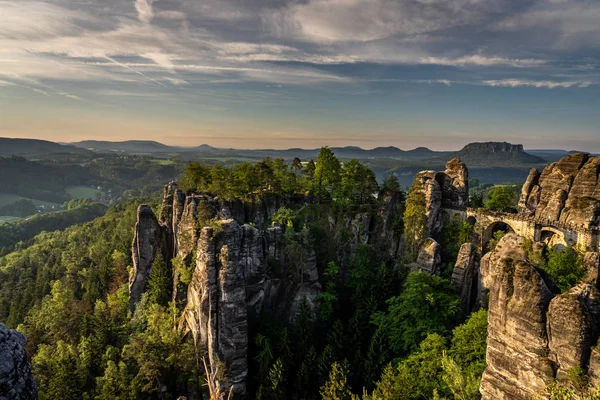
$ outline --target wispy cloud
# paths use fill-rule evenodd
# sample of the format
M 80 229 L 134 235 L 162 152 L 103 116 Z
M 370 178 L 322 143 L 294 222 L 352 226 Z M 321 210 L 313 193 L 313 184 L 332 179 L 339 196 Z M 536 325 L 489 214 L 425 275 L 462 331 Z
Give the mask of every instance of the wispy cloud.
M 591 82 L 571 81 L 538 81 L 515 79 L 505 79 L 501 80 L 489 80 L 483 81 L 483 84 L 494 87 L 523 87 L 546 88 L 550 89 L 559 88 L 568 88 L 575 87 L 584 88 L 588 87 L 592 84 Z
M 153 2 L 156 0 L 135 0 L 135 7 L 138 13 L 138 18 L 141 22 L 148 23 L 154 18 Z

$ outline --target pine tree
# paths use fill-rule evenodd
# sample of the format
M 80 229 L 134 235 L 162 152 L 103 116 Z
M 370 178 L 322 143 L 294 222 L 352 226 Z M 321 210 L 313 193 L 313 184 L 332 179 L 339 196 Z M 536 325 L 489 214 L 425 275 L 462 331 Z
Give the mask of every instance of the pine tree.
M 352 396 L 351 390 L 348 384 L 347 379 L 348 370 L 347 365 L 334 362 L 331 368 L 329 376 L 329 381 L 327 382 L 321 387 L 320 392 L 323 400 L 351 400 Z

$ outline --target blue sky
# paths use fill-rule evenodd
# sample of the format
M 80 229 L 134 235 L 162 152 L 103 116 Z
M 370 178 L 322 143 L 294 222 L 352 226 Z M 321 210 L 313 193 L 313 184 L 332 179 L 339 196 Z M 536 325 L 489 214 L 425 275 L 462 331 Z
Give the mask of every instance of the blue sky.
M 408 149 L 423 145 L 435 149 L 456 149 L 472 141 L 502 140 L 523 144 L 528 148 L 560 148 L 600 152 L 600 1 L 561 0 L 169 0 L 0 0 L 0 136 L 41 138 L 56 141 L 150 139 L 169 144 L 251 148 L 317 147 L 323 145 L 357 145 L 367 148 L 390 145 Z

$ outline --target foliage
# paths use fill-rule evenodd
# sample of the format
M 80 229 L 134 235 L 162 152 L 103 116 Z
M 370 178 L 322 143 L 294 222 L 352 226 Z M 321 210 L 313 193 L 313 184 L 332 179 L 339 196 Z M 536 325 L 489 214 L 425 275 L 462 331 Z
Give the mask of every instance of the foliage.
M 331 367 L 331 369 L 328 382 L 320 388 L 320 393 L 323 400 L 351 400 L 352 394 L 349 386 L 347 380 L 348 368 L 343 363 L 341 364 L 334 362 Z
M 0 215 L 8 216 L 21 217 L 26 217 L 34 214 L 37 212 L 37 208 L 31 200 L 22 198 L 15 201 L 0 208 Z
M 490 239 L 489 246 L 490 250 L 491 250 L 495 249 L 500 240 L 506 235 L 506 232 L 502 231 L 503 230 L 499 230 L 495 232 L 494 231 L 492 238 Z
M 340 180 L 340 172 L 341 166 L 339 161 L 332 151 L 327 147 L 323 147 L 320 151 L 315 165 L 314 182 L 314 186 L 313 190 L 317 197 L 317 198 L 321 200 L 333 194 Z
M 459 302 L 449 281 L 440 277 L 418 271 L 408 275 L 404 292 L 400 295 L 387 300 L 388 310 L 386 314 L 379 314 L 375 316 L 374 321 L 377 325 L 387 331 L 391 348 L 398 354 L 407 354 L 418 348 L 420 342 L 430 333 L 438 333 L 444 336 L 449 334 L 458 313 Z
M 487 201 L 486 199 L 484 208 L 488 210 L 501 211 L 509 211 L 514 208 L 515 204 L 515 194 L 510 188 L 503 186 L 499 186 L 493 188 L 489 191 Z
M 417 177 L 410 189 L 407 196 L 404 215 L 403 219 L 405 236 L 407 243 L 408 251 L 412 259 L 416 259 L 419 245 L 428 235 L 426 201 L 423 185 L 419 177 Z
M 14 245 L 21 241 L 27 241 L 43 231 L 51 231 L 64 229 L 70 226 L 81 223 L 86 222 L 103 215 L 106 211 L 106 206 L 98 203 L 94 203 L 87 201 L 77 206 L 73 206 L 66 210 L 34 215 L 33 217 L 23 220 L 5 223 L 0 226 L 0 254 L 2 254 L 2 248 L 6 248 Z
M 171 275 L 168 270 L 165 261 L 159 253 L 152 264 L 149 276 L 147 292 L 151 303 L 155 303 L 163 306 L 167 305 L 171 298 L 172 284 Z
M 456 261 L 461 245 L 472 241 L 473 231 L 473 226 L 470 224 L 457 218 L 453 218 L 447 222 L 442 230 L 441 235 L 440 243 L 442 250 L 442 259 L 448 262 L 454 263 Z
M 558 250 L 550 249 L 548 253 L 548 259 L 547 263 L 542 263 L 539 267 L 548 273 L 559 289 L 563 292 L 567 291 L 575 285 L 580 280 L 584 277 L 585 273 L 582 257 L 571 247 L 568 247 L 562 250 Z

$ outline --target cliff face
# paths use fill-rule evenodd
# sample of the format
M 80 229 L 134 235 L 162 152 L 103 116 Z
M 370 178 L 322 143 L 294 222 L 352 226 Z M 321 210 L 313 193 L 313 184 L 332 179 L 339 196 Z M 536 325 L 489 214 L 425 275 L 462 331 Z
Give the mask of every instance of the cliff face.
M 317 266 L 317 255 L 312 244 L 303 243 L 300 234 L 287 232 L 280 226 L 267 224 L 275 213 L 284 205 L 303 205 L 307 199 L 267 196 L 257 202 L 229 201 L 197 195 L 184 196 L 174 183 L 170 183 L 165 189 L 161 210 L 157 219 L 149 206 L 140 206 L 132 251 L 134 262 L 130 285 L 130 304 L 133 309 L 145 289 L 153 261 L 162 256 L 170 267 L 170 259 L 176 257 L 193 269 L 192 279 L 187 288 L 179 284 L 178 272 L 173 267 L 173 298 L 186 303 L 181 324 L 193 336 L 196 343 L 206 349 L 211 363 L 222 362 L 226 365 L 227 380 L 233 387 L 237 398 L 245 398 L 248 369 L 248 319 L 266 309 L 293 323 L 301 305 L 305 300 L 315 316 L 317 307 L 315 299 L 321 291 Z M 330 219 L 329 232 L 341 250 L 337 256 L 342 266 L 351 262 L 360 244 L 373 244 L 390 259 L 398 255 L 400 239 L 394 231 L 394 223 L 401 206 L 398 195 L 391 193 L 381 193 L 381 207 L 372 211 Z M 286 247 L 291 234 L 299 245 L 292 254 Z M 352 233 L 338 237 L 335 233 L 340 231 Z
M 484 400 L 499 399 L 524 400 L 542 395 L 546 386 L 554 379 L 565 379 L 572 368 L 588 369 L 591 382 L 598 382 L 600 359 L 593 347 L 597 342 L 600 334 L 600 297 L 595 285 L 583 282 L 564 293 L 557 296 L 551 288 L 553 283 L 528 262 L 524 247 L 524 239 L 514 234 L 508 234 L 498 244 L 495 250 L 485 255 L 481 262 L 482 283 L 489 291 L 488 322 L 487 367 L 482 377 L 480 390 Z
M 36 384 L 31 373 L 31 369 L 24 349 L 26 341 L 24 335 L 5 326 L 4 324 L 0 323 L 0 400 L 37 400 L 37 389 Z
M 547 166 L 541 174 L 535 169 L 531 171 L 522 191 L 519 203 L 521 210 L 535 215 L 536 217 L 581 225 L 600 224 L 600 157 L 594 157 L 581 153 L 575 153 Z
M 457 209 L 464 209 L 468 204 L 468 170 L 465 164 L 459 159 L 456 158 L 447 162 L 445 172 L 423 171 L 418 173 L 415 180 L 419 182 L 426 199 L 426 204 L 427 226 L 429 234 L 434 237 L 439 234 L 443 226 L 444 220 L 447 216 L 443 215 L 442 208 Z

